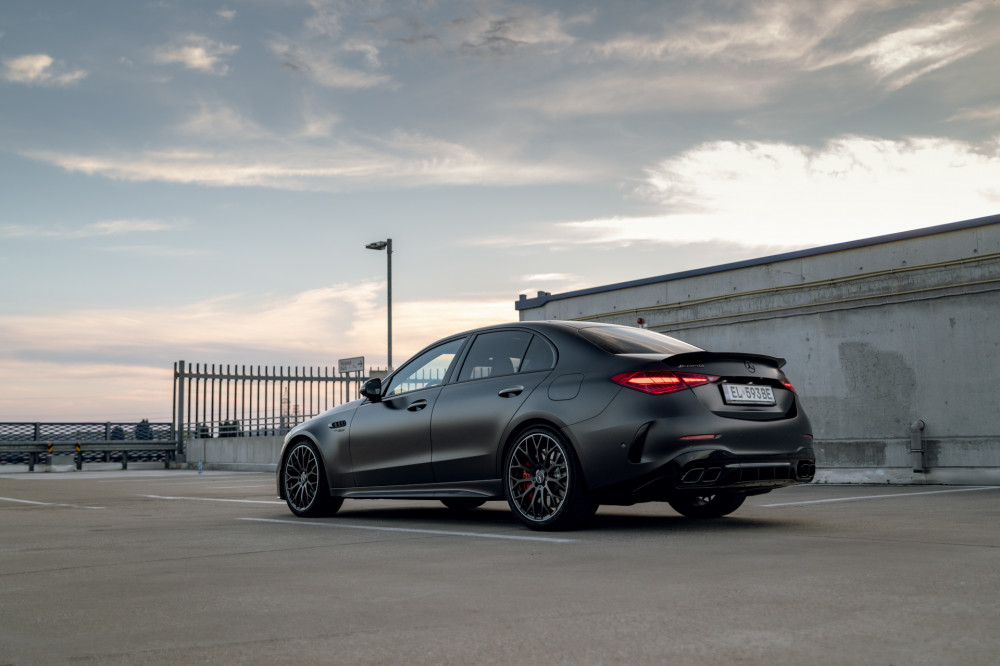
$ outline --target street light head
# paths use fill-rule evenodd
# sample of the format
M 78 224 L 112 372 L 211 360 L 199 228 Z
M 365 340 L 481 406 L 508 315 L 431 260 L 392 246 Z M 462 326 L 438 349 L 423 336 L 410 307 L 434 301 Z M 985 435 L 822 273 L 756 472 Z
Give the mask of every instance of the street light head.
M 382 250 L 386 249 L 387 245 L 387 241 L 379 241 L 377 242 L 370 243 L 366 245 L 366 249 L 377 250 Z

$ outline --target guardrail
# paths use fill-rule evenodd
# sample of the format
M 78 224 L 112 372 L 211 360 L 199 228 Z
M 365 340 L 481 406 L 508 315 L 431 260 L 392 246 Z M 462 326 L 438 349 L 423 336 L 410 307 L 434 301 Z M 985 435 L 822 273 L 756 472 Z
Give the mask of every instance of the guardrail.
M 120 462 L 124 470 L 130 462 L 162 461 L 167 468 L 175 456 L 177 439 L 171 423 L 150 423 L 143 421 L 139 423 L 0 423 L 0 464 L 27 464 L 31 472 L 39 462 L 50 462 L 61 456 L 72 460 L 80 470 L 84 462 Z

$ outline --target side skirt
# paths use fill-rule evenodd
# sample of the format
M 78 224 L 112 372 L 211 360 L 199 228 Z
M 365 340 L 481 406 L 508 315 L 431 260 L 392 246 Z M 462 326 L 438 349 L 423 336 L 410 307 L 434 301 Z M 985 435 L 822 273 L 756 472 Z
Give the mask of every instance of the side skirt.
M 331 495 L 351 499 L 428 499 L 473 498 L 492 500 L 500 500 L 504 499 L 501 479 L 491 479 L 457 484 L 453 483 L 353 488 L 331 488 Z

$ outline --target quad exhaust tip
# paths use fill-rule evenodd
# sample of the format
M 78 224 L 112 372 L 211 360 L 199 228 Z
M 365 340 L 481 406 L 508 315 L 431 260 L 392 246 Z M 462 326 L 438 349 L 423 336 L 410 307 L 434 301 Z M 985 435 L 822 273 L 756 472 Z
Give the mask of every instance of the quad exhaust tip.
M 704 468 L 697 467 L 689 470 L 683 475 L 681 481 L 685 484 L 710 483 L 715 483 L 722 476 L 722 470 L 720 467 Z

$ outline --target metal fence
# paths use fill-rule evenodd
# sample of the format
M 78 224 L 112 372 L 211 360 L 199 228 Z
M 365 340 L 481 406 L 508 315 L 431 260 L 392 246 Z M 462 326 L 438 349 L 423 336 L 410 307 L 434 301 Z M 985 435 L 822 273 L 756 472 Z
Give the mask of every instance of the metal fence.
M 31 470 L 37 462 L 50 463 L 54 456 L 68 455 L 73 457 L 78 467 L 84 462 L 119 462 L 126 468 L 129 461 L 137 462 L 168 461 L 174 456 L 177 438 L 172 423 L 150 423 L 146 420 L 139 422 L 105 422 L 101 423 L 59 422 L 52 423 L 32 422 L 14 422 L 0 423 L 0 464 L 28 464 Z
M 127 440 L 173 441 L 175 437 L 171 423 L 150 423 L 142 420 L 141 422 L 117 423 L 112 422 L 96 423 L 61 422 L 57 423 L 23 422 L 0 423 L 0 441 L 71 441 L 95 440 L 104 441 Z
M 173 412 L 176 430 L 179 434 L 178 453 L 183 451 L 183 439 L 200 438 L 284 435 L 294 426 L 326 410 L 358 398 L 361 385 L 366 379 L 361 372 L 338 374 L 332 367 L 270 366 L 254 366 L 223 364 L 187 364 L 184 360 L 174 364 Z

